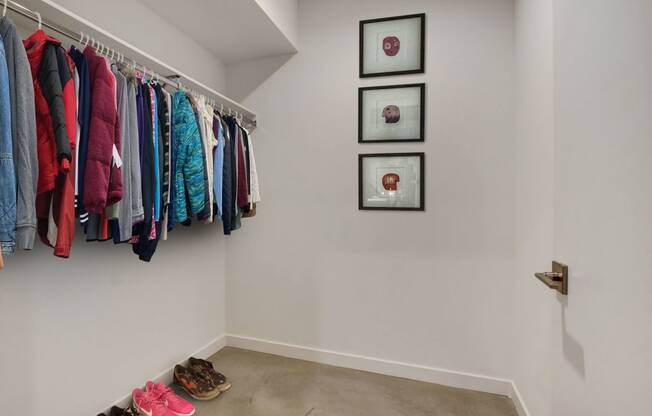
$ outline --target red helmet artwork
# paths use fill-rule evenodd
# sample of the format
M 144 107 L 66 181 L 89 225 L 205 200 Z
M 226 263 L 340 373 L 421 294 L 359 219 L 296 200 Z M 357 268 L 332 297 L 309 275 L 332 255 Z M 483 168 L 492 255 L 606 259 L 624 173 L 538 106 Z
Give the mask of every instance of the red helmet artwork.
M 390 191 L 396 191 L 398 186 L 398 184 L 400 181 L 400 177 L 398 174 L 394 173 L 387 173 L 389 174 L 385 174 L 382 178 L 382 183 L 385 190 Z
M 400 49 L 400 41 L 398 37 L 394 36 L 388 36 L 383 39 L 383 50 L 387 56 L 393 56 L 397 55 Z

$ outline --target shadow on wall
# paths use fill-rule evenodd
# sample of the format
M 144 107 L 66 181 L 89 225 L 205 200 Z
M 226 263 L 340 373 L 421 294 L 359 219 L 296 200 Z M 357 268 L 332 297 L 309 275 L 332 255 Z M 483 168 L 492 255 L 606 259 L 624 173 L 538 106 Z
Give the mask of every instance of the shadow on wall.
M 292 58 L 296 53 L 291 53 L 238 62 L 227 66 L 227 95 L 232 99 L 240 102 L 245 99 L 254 91 Z
M 568 298 L 565 296 L 558 295 L 558 299 L 562 307 L 562 347 L 564 356 L 568 362 L 574 368 L 584 381 L 586 379 L 585 366 L 584 349 L 577 339 L 571 335 L 568 329 L 566 317 L 566 310 L 568 307 Z

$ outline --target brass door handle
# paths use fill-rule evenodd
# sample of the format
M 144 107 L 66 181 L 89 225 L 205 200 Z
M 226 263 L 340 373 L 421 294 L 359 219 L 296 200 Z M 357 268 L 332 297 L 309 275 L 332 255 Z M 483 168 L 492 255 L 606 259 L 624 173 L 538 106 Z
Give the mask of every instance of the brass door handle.
M 557 291 L 564 295 L 568 295 L 568 266 L 554 261 L 552 263 L 552 272 L 541 272 L 535 273 L 535 276 L 548 287 Z

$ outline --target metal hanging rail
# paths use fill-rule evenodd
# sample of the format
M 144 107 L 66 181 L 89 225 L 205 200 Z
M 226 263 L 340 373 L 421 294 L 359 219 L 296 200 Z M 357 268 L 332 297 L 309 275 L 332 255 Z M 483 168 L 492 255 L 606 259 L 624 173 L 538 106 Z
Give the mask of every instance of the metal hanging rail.
M 76 20 L 136 53 L 175 74 L 173 75 L 163 76 L 150 69 L 131 58 L 113 49 L 106 46 L 83 32 L 78 33 L 43 19 L 40 14 L 12 0 L 0 0 L 0 5 L 3 9 L 3 16 L 7 9 L 35 22 L 41 27 L 47 28 L 82 46 L 93 46 L 99 54 L 120 62 L 131 64 L 132 68 L 136 69 L 156 80 L 176 88 L 187 91 L 197 96 L 206 96 L 208 102 L 224 113 L 233 115 L 242 120 L 245 127 L 253 130 L 256 126 L 256 115 L 252 111 L 202 83 L 186 75 L 102 29 L 94 25 L 90 22 L 47 0 L 42 1 Z M 182 84 L 187 82 L 198 88 L 203 94 Z

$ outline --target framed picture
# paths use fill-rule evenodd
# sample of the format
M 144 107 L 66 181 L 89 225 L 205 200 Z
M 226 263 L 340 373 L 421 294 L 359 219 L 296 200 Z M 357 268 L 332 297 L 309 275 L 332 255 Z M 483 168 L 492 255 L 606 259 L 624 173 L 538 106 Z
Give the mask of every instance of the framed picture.
M 360 21 L 360 78 L 370 77 L 407 74 L 423 73 L 425 58 L 424 54 L 425 36 L 425 14 L 408 15 Z
M 425 84 L 420 84 L 411 84 L 387 86 L 367 87 L 359 88 L 358 99 L 358 143 L 381 142 L 424 142 L 425 98 Z
M 424 211 L 424 153 L 384 153 L 382 154 L 359 154 L 358 166 L 359 182 L 359 210 L 387 210 Z

